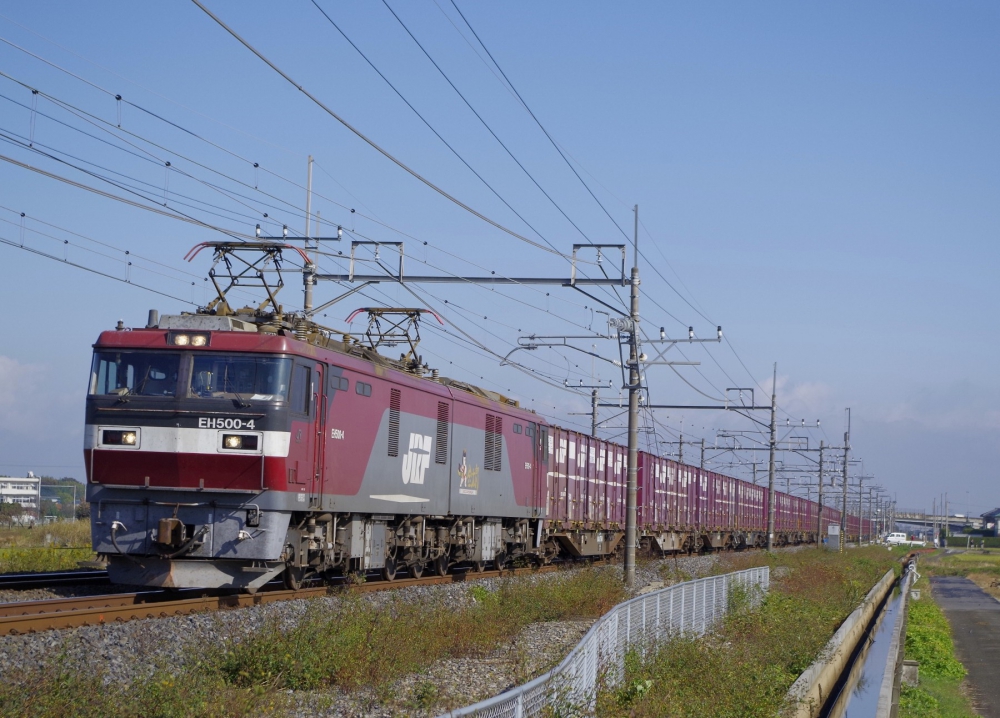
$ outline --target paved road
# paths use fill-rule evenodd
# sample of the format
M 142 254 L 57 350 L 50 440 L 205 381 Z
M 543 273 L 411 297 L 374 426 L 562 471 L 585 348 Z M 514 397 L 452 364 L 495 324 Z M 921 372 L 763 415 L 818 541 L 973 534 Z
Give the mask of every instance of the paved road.
M 957 656 L 967 669 L 972 698 L 978 713 L 985 718 L 1000 718 L 1000 603 L 965 577 L 932 577 L 931 581 L 936 602 L 940 605 L 951 624 Z

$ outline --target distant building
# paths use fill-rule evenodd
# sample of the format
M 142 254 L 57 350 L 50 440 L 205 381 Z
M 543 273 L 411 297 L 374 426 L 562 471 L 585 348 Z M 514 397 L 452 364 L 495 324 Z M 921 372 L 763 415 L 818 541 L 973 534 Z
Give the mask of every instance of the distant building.
M 26 510 L 35 510 L 39 509 L 40 479 L 34 476 L 31 471 L 27 477 L 0 477 L 0 503 L 18 503 Z
M 1000 535 L 999 527 L 1000 529 L 1000 508 L 997 508 L 981 515 L 982 523 L 982 527 L 984 531 L 994 536 Z

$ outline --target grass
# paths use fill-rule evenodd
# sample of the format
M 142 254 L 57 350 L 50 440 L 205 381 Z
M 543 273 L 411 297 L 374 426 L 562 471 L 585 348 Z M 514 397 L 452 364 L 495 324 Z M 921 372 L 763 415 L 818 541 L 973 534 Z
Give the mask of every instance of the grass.
M 90 548 L 72 548 L 66 549 L 54 547 L 44 548 L 26 548 L 0 549 L 0 573 L 40 572 L 73 569 L 79 568 L 78 562 L 90 560 L 95 556 Z
M 717 570 L 722 573 L 768 562 L 772 569 L 772 589 L 757 611 L 738 606 L 714 633 L 698 639 L 678 638 L 657 646 L 644 660 L 631 655 L 621 687 L 599 692 L 597 714 L 611 718 L 703 718 L 772 718 L 782 710 L 786 692 L 801 672 L 811 664 L 837 628 L 885 572 L 895 565 L 894 556 L 883 548 L 855 549 L 841 554 L 809 550 L 771 555 L 759 554 L 723 559 Z
M 905 658 L 919 662 L 920 685 L 916 687 L 903 686 L 900 701 L 900 718 L 974 718 L 975 714 L 960 687 L 967 671 L 955 657 L 950 627 L 942 611 L 933 600 L 929 586 L 923 586 L 921 601 L 910 601 L 905 650 Z
M 37 548 L 52 545 L 64 547 L 89 547 L 91 543 L 90 522 L 86 520 L 74 521 L 63 521 L 47 524 L 41 524 L 31 528 L 24 527 L 0 528 L 0 548 Z
M 982 549 L 971 549 L 967 551 L 964 548 L 954 553 L 947 554 L 943 551 L 937 551 L 930 555 L 921 558 L 920 571 L 927 575 L 950 576 L 963 576 L 968 578 L 989 594 L 1000 599 L 1000 550 Z
M 78 562 L 93 559 L 94 555 L 90 548 L 91 539 L 89 521 L 68 521 L 39 525 L 33 528 L 21 527 L 0 529 L 0 573 L 34 572 L 73 569 L 78 567 Z
M 146 716 L 158 718 L 281 714 L 290 711 L 298 692 L 309 691 L 331 696 L 340 691 L 367 689 L 386 702 L 395 703 L 402 716 L 414 709 L 440 708 L 435 686 L 419 683 L 411 696 L 393 696 L 391 686 L 397 678 L 420 671 L 440 659 L 487 655 L 530 624 L 545 621 L 599 617 L 625 597 L 616 571 L 583 570 L 538 580 L 515 578 L 504 580 L 494 592 L 478 584 L 471 587 L 465 608 L 445 607 L 432 602 L 405 603 L 397 596 L 383 604 L 347 594 L 339 602 L 311 601 L 302 617 L 291 626 L 276 620 L 244 639 L 232 639 L 222 645 L 195 647 L 189 653 L 203 657 L 194 665 L 178 671 L 158 670 L 151 676 L 126 685 L 108 682 L 99 664 L 85 674 L 58 666 L 6 675 L 0 687 L 0 716 Z

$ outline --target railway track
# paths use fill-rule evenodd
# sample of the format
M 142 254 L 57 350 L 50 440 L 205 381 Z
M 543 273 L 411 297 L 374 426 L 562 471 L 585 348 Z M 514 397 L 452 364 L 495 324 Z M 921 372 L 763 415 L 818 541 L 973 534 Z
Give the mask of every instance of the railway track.
M 175 592 L 165 590 L 7 603 L 0 604 L 0 635 L 14 635 L 151 618 L 163 618 L 209 611 L 248 607 L 281 601 L 325 596 L 336 590 L 347 590 L 364 593 L 410 587 L 462 582 L 486 578 L 558 571 L 560 566 L 551 565 L 537 568 L 489 570 L 478 573 L 466 572 L 418 578 L 402 578 L 391 581 L 352 582 L 347 580 L 336 584 L 301 588 L 297 590 L 278 589 L 261 591 L 255 594 L 227 593 L 197 589 Z
M 11 574 L 0 574 L 0 590 L 19 590 L 41 588 L 68 585 L 93 585 L 110 584 L 107 570 L 74 570 L 72 571 L 63 571 Z

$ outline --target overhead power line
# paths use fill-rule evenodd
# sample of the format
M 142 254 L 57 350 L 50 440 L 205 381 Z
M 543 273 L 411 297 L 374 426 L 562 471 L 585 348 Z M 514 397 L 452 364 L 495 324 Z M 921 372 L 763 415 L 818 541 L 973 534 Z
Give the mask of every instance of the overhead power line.
M 479 212 L 455 197 L 404 163 L 352 125 L 292 78 L 207 8 L 198 0 L 191 1 L 232 36 L 300 92 L 355 135 L 392 162 L 429 188 L 468 212 L 505 233 L 546 252 L 568 259 L 567 255 L 528 238 L 520 234 Z
M 425 48 L 386 0 L 381 0 L 388 10 L 448 84 L 487 130 L 538 189 L 587 242 L 593 242 L 538 182 L 501 139 L 453 82 Z M 317 0 L 311 0 L 314 4 Z
M 506 81 L 524 107 L 577 178 L 595 201 L 627 240 L 631 241 L 627 234 L 593 192 L 569 161 L 559 146 L 524 100 L 513 84 L 504 72 L 465 16 L 458 7 L 455 0 L 450 1 L 464 21 Z
M 510 210 L 543 241 L 553 249 L 557 248 L 546 238 L 522 215 L 474 168 L 469 163 L 438 131 L 418 110 L 350 38 L 343 30 L 315 0 L 310 1 L 324 17 L 358 53 L 368 64 L 425 125 L 455 156 L 471 172 Z

